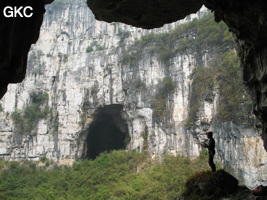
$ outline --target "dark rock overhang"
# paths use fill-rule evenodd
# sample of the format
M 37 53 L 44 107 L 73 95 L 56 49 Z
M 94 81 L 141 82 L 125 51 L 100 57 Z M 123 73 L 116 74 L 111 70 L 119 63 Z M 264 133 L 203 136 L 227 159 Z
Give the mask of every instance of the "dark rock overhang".
M 123 23 L 147 29 L 162 27 L 164 24 L 174 22 L 184 18 L 188 15 L 192 13 L 196 13 L 203 5 L 203 1 L 195 0 L 88 0 L 88 5 L 93 12 L 97 20 L 109 22 L 123 22 Z

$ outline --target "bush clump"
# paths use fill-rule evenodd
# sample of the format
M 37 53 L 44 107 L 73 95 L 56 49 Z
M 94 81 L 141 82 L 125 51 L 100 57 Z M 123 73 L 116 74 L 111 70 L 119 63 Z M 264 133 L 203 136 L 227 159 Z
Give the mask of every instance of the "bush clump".
M 89 53 L 93 51 L 93 47 L 89 46 L 86 48 L 86 53 Z
M 45 119 L 47 118 L 49 113 L 50 113 L 50 109 L 47 107 L 48 99 L 49 98 L 48 93 L 46 93 L 41 91 L 39 92 L 32 92 L 30 95 L 30 99 L 31 103 L 22 111 L 17 110 L 11 115 L 15 125 L 15 131 L 20 133 L 23 134 L 33 135 L 36 134 L 32 132 L 33 130 L 41 119 Z
M 149 54 L 157 56 L 159 60 L 167 66 L 170 64 L 170 60 L 178 54 L 189 52 L 196 49 L 200 57 L 205 55 L 206 50 L 216 51 L 214 49 L 220 49 L 220 51 L 228 51 L 229 49 L 233 49 L 234 45 L 231 34 L 228 30 L 226 25 L 223 22 L 217 23 L 214 22 L 214 18 L 212 13 L 209 13 L 199 19 L 195 19 L 188 23 L 183 24 L 179 26 L 173 30 L 166 33 L 157 34 L 151 33 L 143 36 L 138 40 L 135 41 L 134 44 L 127 48 L 125 52 L 122 56 L 122 65 L 129 64 L 138 63 L 143 57 L 144 53 L 149 53 Z
M 185 127 L 188 129 L 192 128 L 197 117 L 198 113 L 203 101 L 204 100 L 211 103 L 215 97 L 214 91 L 217 91 L 219 95 L 217 110 L 215 117 L 215 119 L 223 122 L 228 121 L 233 121 L 237 123 L 247 122 L 251 122 L 252 110 L 252 102 L 250 96 L 246 93 L 245 88 L 243 84 L 242 77 L 242 72 L 238 65 L 238 61 L 237 52 L 234 50 L 222 53 L 216 55 L 218 56 L 209 62 L 208 62 L 207 66 L 196 66 L 193 70 L 192 74 L 189 76 L 192 81 L 192 90 L 190 99 L 189 114 L 188 118 L 185 121 Z
M 159 86 L 158 90 L 156 94 L 156 98 L 151 101 L 151 105 L 153 109 L 153 117 L 156 119 L 160 119 L 166 117 L 170 115 L 170 111 L 169 113 L 167 107 L 167 102 L 168 96 L 173 94 L 175 91 L 176 84 L 175 86 L 175 84 L 170 77 L 165 77 L 159 85 Z

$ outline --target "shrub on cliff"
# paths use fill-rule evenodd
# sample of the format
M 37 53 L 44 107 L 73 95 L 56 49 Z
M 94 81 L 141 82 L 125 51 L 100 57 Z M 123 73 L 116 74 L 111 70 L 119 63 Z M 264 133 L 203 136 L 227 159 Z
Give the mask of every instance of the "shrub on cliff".
M 12 118 L 14 122 L 15 127 L 15 131 L 21 134 L 24 134 L 32 135 L 36 134 L 32 132 L 38 123 L 41 119 L 46 119 L 49 113 L 50 113 L 50 109 L 48 108 L 47 107 L 48 98 L 49 98 L 48 94 L 45 92 L 39 91 L 41 92 L 32 92 L 30 95 L 30 104 L 26 106 L 25 110 L 21 111 L 17 110 L 12 113 Z
M 242 80 L 242 72 L 238 65 L 238 60 L 237 53 L 234 49 L 230 51 L 218 54 L 216 58 L 210 61 L 207 66 L 196 66 L 193 70 L 192 75 L 191 73 L 190 78 L 193 82 L 192 85 L 192 91 L 191 95 L 190 102 L 189 118 L 185 122 L 187 128 L 191 128 L 195 120 L 204 99 L 207 102 L 212 102 L 215 97 L 215 92 L 219 94 L 219 98 L 217 104 L 217 112 L 215 118 L 221 121 L 229 121 L 242 122 L 251 121 L 250 117 L 252 114 L 252 105 L 251 100 L 245 90 Z
M 157 98 L 151 100 L 151 105 L 153 109 L 153 117 L 156 119 L 161 119 L 170 115 L 170 113 L 167 109 L 167 100 L 168 96 L 173 94 L 175 90 L 176 85 L 170 77 L 166 77 L 160 82 L 156 95 Z

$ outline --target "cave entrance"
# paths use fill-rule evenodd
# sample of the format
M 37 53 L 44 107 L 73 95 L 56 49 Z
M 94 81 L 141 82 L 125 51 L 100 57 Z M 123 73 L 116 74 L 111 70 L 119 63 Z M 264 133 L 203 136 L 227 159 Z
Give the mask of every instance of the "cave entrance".
M 109 105 L 102 107 L 98 109 L 95 116 L 95 120 L 93 121 L 89 127 L 89 131 L 87 137 L 87 158 L 91 159 L 95 159 L 100 153 L 113 150 L 126 149 L 130 137 L 128 133 L 128 127 L 126 121 L 121 117 L 122 111 L 122 105 Z

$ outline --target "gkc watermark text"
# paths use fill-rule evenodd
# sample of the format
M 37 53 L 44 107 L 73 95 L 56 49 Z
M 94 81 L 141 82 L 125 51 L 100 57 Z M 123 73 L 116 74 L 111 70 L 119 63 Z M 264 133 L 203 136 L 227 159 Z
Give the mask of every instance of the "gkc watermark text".
M 10 6 L 6 6 L 3 10 L 3 12 L 4 16 L 8 18 L 15 17 L 24 17 L 28 18 L 32 17 L 33 13 L 33 8 L 30 6 L 24 6 L 26 7 L 20 6 L 21 7 L 13 6 L 15 7 Z

